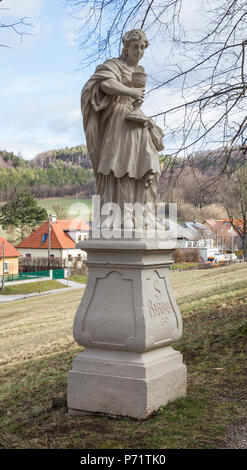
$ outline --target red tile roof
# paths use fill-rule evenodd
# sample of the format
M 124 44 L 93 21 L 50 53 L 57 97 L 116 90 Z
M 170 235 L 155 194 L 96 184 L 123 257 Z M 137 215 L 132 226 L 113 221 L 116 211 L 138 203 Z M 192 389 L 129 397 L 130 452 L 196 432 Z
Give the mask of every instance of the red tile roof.
M 20 254 L 7 240 L 2 237 L 0 237 L 0 258 L 4 257 L 3 256 L 3 241 L 4 243 L 4 256 L 7 257 L 17 257 L 21 256 L 21 252 Z
M 67 235 L 66 231 L 71 231 L 76 230 L 87 231 L 91 228 L 84 222 L 75 220 L 58 220 L 55 222 L 50 221 L 50 249 L 62 249 L 75 248 L 76 243 Z M 48 233 L 48 221 L 46 221 L 38 228 L 28 237 L 17 245 L 18 248 L 36 248 L 40 249 L 44 248 L 48 249 L 48 235 L 43 243 L 42 240 L 43 236 Z
M 204 221 L 204 223 L 210 226 L 212 229 L 217 230 L 223 230 L 227 231 L 227 230 L 231 229 L 232 226 L 229 219 L 220 219 L 216 220 L 212 219 L 209 219 Z M 240 228 L 243 229 L 243 220 L 235 218 L 233 221 L 235 226 Z M 235 229 L 232 230 L 237 233 Z
M 231 228 L 231 224 L 230 224 L 229 220 L 225 219 L 220 219 L 216 220 L 212 219 L 209 219 L 204 222 L 204 223 L 208 225 L 214 229 L 215 230 L 219 230 L 223 228 L 229 229 Z

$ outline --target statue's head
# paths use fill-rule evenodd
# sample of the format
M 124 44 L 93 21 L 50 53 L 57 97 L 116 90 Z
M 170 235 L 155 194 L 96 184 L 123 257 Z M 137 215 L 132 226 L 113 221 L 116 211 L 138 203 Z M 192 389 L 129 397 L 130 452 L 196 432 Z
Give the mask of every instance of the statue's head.
M 122 36 L 123 47 L 120 58 L 124 60 L 127 58 L 129 53 L 135 53 L 134 49 L 135 45 L 139 44 L 141 47 L 142 53 L 139 52 L 141 56 L 138 58 L 140 59 L 144 53 L 145 49 L 147 48 L 149 44 L 145 34 L 141 29 L 134 29 L 130 31 L 125 33 L 123 37 Z M 131 51 L 128 50 L 131 48 Z

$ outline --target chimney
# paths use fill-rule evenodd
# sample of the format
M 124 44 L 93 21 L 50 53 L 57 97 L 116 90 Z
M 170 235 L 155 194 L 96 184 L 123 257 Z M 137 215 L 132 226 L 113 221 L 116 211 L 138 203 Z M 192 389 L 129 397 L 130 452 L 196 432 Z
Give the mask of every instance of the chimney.
M 51 215 L 51 221 L 52 223 L 56 223 L 56 215 Z

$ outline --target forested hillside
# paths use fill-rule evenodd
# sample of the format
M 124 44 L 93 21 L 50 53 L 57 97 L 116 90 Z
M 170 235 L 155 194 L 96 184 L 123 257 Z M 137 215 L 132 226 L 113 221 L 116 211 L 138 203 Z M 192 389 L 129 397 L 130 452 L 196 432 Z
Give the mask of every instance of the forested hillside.
M 236 149 L 230 153 L 226 168 L 226 158 L 225 151 L 200 152 L 190 156 L 186 159 L 160 154 L 160 160 L 162 171 L 159 186 L 159 194 L 161 201 L 178 203 L 179 217 L 187 220 L 197 218 L 202 220 L 206 218 L 218 218 L 227 217 L 222 200 L 222 193 L 226 192 L 226 185 L 228 192 L 232 182 L 231 178 L 225 183 L 225 176 L 243 166 L 246 156 L 246 151 Z M 95 193 L 95 182 L 91 162 L 85 146 L 77 146 L 75 147 L 49 151 L 38 154 L 33 160 L 26 160 L 19 156 L 14 155 L 13 152 L 0 151 L 0 198 L 4 200 L 7 189 L 11 187 L 24 188 L 38 198 L 72 196 L 80 194 L 84 196 L 89 196 Z
M 7 190 L 9 187 L 24 188 L 38 198 L 69 195 L 73 195 L 82 192 L 90 195 L 94 190 L 94 178 L 90 160 L 88 155 L 84 146 L 78 146 L 76 147 L 46 152 L 38 155 L 32 160 L 26 160 L 21 157 L 14 155 L 13 152 L 0 151 L 0 195 L 3 201 Z
M 236 148 L 230 151 L 228 155 L 226 149 L 211 151 L 198 152 L 190 156 L 186 159 L 177 157 L 161 156 L 162 173 L 159 184 L 159 195 L 161 200 L 165 202 L 173 202 L 178 204 L 178 215 L 180 219 L 187 220 L 197 219 L 202 221 L 208 218 L 212 218 L 217 219 L 229 217 L 229 196 L 227 201 L 227 194 L 232 194 L 231 199 L 231 214 L 235 217 L 243 217 L 243 207 L 247 198 L 246 187 L 247 189 L 247 178 L 245 182 L 247 152 L 247 148 L 243 147 L 240 149 Z M 239 187 L 238 178 L 239 174 L 242 174 L 241 181 L 241 188 Z
M 71 166 L 77 167 L 81 167 L 87 169 L 92 169 L 90 158 L 87 152 L 87 148 L 84 146 L 78 146 L 69 148 L 62 149 L 49 151 L 40 153 L 30 162 L 33 167 L 47 168 L 53 165 L 57 167 L 61 166 L 64 164 Z

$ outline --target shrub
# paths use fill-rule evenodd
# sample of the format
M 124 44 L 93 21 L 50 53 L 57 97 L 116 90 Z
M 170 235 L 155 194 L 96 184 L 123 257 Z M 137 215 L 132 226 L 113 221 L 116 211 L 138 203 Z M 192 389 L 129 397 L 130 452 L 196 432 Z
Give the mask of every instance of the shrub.
M 200 262 L 200 256 L 199 249 L 197 248 L 185 248 L 183 249 L 175 249 L 174 253 L 173 254 L 173 258 L 176 263 L 195 262 Z

